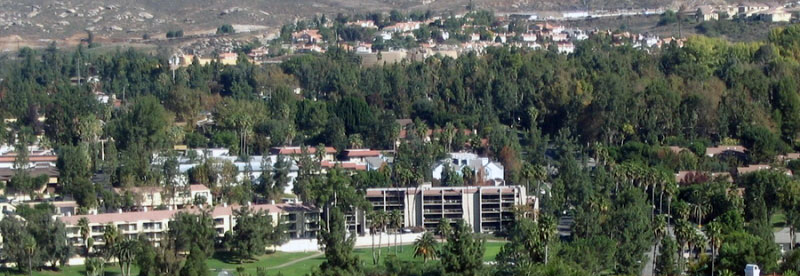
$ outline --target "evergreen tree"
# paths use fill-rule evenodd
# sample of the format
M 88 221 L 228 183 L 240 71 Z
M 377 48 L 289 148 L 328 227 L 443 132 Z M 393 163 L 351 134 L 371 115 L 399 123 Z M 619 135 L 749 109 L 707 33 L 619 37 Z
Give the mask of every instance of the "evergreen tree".
M 453 273 L 461 275 L 479 275 L 483 268 L 483 255 L 485 251 L 485 240 L 475 237 L 471 228 L 465 221 L 459 220 L 453 231 L 447 238 L 447 242 L 442 246 L 440 254 L 441 262 L 446 273 Z
M 183 265 L 183 267 L 180 271 L 180 276 L 203 276 L 208 275 L 209 270 L 206 261 L 206 256 L 203 250 L 202 250 L 196 246 L 192 246 L 192 248 L 186 260 Z
M 348 236 L 344 214 L 338 207 L 333 207 L 330 212 L 330 220 L 327 226 L 322 228 L 320 244 L 324 251 L 326 260 L 320 266 L 320 271 L 317 275 L 357 275 L 361 270 L 359 259 L 354 253 L 353 249 L 355 242 L 355 235 Z

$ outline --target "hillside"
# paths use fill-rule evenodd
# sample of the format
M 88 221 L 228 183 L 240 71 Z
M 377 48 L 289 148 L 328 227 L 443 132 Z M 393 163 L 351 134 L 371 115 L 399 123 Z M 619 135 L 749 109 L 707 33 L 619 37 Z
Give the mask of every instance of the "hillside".
M 213 33 L 216 27 L 224 23 L 234 24 L 238 30 L 272 30 L 286 22 L 323 13 L 333 15 L 340 13 L 348 14 L 371 11 L 408 10 L 463 11 L 471 0 L 423 0 L 387 0 L 268 0 L 258 1 L 236 0 L 229 1 L 209 0 L 175 0 L 171 1 L 149 0 L 133 1 L 111 0 L 73 0 L 59 1 L 37 0 L 1 0 L 0 5 L 0 49 L 11 47 L 49 43 L 54 38 L 58 44 L 74 44 L 87 36 L 86 31 L 91 31 L 100 42 L 132 42 L 146 34 L 163 37 L 165 31 L 182 29 L 188 34 Z M 722 3 L 726 0 L 694 1 L 646 0 L 474 0 L 473 4 L 478 8 L 504 12 L 555 11 L 583 9 L 606 10 L 624 8 L 673 8 L 683 4 L 690 6 L 702 4 Z

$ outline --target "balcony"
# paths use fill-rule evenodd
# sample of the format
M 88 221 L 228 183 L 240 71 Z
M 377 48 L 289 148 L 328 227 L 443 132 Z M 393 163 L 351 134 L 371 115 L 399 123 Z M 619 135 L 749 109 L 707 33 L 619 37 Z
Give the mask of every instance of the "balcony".
M 499 208 L 482 208 L 481 211 L 483 213 L 497 213 L 501 212 L 501 209 Z

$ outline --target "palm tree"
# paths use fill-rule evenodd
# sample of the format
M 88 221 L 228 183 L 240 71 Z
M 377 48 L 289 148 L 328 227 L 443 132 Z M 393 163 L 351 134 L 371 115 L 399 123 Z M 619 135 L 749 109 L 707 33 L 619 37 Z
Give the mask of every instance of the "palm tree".
M 436 232 L 437 232 L 440 237 L 442 241 L 449 235 L 452 230 L 452 227 L 450 221 L 446 218 L 442 218 L 437 226 Z
M 715 272 L 715 262 L 716 254 L 720 247 L 722 242 L 721 235 L 721 227 L 718 222 L 712 221 L 707 225 L 706 229 L 706 234 L 711 244 L 712 253 L 711 262 L 712 262 L 711 271 L 712 276 L 714 276 Z
M 675 233 L 676 238 L 679 243 L 679 260 L 682 260 L 679 264 L 679 268 L 682 273 L 684 267 L 682 266 L 684 262 L 683 263 L 684 255 L 684 249 L 687 244 L 690 237 L 691 233 L 694 229 L 692 227 L 689 222 L 684 219 L 679 219 L 676 224 Z
M 380 232 L 379 235 L 379 239 L 378 246 L 379 248 L 377 254 L 377 262 L 379 262 L 382 251 L 382 239 L 383 235 L 386 231 L 385 232 L 387 213 L 386 215 L 385 211 L 381 210 L 382 211 L 379 211 L 375 214 L 373 222 L 372 222 L 375 226 L 376 232 Z
M 136 255 L 136 251 L 138 250 L 138 241 L 133 239 L 127 239 L 117 243 L 114 247 L 114 251 L 119 263 L 121 271 L 123 276 L 131 276 L 131 267 Z
M 402 216 L 399 212 L 398 210 L 392 210 L 389 215 L 389 223 L 394 230 L 394 234 L 395 254 L 397 254 L 398 246 L 397 239 L 399 230 L 402 224 Z
M 414 257 L 422 256 L 425 263 L 426 263 L 428 259 L 432 259 L 435 255 L 437 242 L 433 234 L 429 232 L 426 232 L 421 236 L 414 242 L 415 250 Z
M 89 255 L 90 250 L 89 239 L 90 230 L 89 223 L 88 219 L 85 217 L 83 217 L 79 219 L 78 224 L 78 228 L 79 226 L 81 236 L 86 246 L 86 257 L 90 256 Z
M 112 224 L 110 224 L 105 227 L 103 235 L 103 239 L 105 243 L 104 254 L 107 259 L 114 255 L 113 249 L 117 242 L 119 235 L 117 228 Z
M 26 235 L 23 241 L 23 247 L 27 256 L 28 260 L 28 268 L 29 276 L 32 276 L 32 258 L 35 252 L 36 252 L 37 246 L 36 240 L 31 236 L 30 235 Z
M 690 236 L 689 237 L 689 241 L 690 247 L 692 250 L 690 251 L 696 251 L 694 256 L 694 260 L 699 258 L 699 254 L 705 249 L 706 243 L 706 239 L 700 231 L 697 231 L 694 227 L 690 230 L 692 231 Z
M 553 217 L 549 215 L 545 215 L 540 218 L 540 220 L 537 224 L 539 230 L 538 232 L 540 240 L 545 244 L 545 264 L 549 263 L 548 262 L 549 244 L 550 241 L 556 233 L 556 228 L 555 221 Z
M 658 214 L 654 219 L 653 228 L 654 236 L 656 240 L 653 246 L 653 267 L 657 266 L 656 265 L 656 256 L 658 256 L 658 246 L 661 240 L 666 233 L 667 221 L 667 217 L 663 214 Z
M 372 251 L 373 264 L 377 264 L 379 262 L 378 261 L 375 249 L 375 235 L 377 231 L 378 227 L 377 221 L 379 220 L 377 218 L 380 214 L 374 211 L 369 213 L 368 212 L 367 218 L 370 222 L 369 226 L 371 239 L 372 243 L 371 247 Z

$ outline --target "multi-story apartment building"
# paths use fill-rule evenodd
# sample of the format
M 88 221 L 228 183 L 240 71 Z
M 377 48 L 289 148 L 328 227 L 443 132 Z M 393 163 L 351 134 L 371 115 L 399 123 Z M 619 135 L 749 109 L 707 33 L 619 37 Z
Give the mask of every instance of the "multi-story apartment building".
M 162 238 L 166 235 L 169 228 L 170 222 L 177 213 L 182 212 L 197 213 L 201 211 L 195 207 L 190 209 L 159 210 L 132 212 L 108 213 L 59 217 L 58 219 L 65 223 L 69 243 L 77 248 L 76 252 L 85 252 L 85 242 L 82 237 L 78 223 L 81 218 L 85 218 L 89 221 L 90 234 L 96 246 L 103 246 L 105 242 L 102 238 L 106 228 L 113 225 L 118 229 L 121 238 L 135 238 L 139 235 L 143 235 L 156 245 L 160 244 Z M 245 206 L 254 212 L 261 211 L 267 211 L 272 217 L 275 224 L 280 222 L 285 224 L 290 238 L 316 238 L 319 230 L 319 220 L 320 214 L 319 209 L 310 206 L 297 204 L 262 204 Z M 225 232 L 232 231 L 236 223 L 235 211 L 244 206 L 237 205 L 224 205 L 214 207 L 210 212 L 213 220 L 214 226 L 219 238 L 223 237 Z M 82 260 L 80 256 L 74 258 Z
M 172 197 L 165 196 L 165 190 L 161 187 L 142 187 L 120 188 L 115 188 L 114 191 L 119 194 L 124 194 L 128 191 L 134 195 L 138 208 L 154 208 L 160 206 L 176 206 L 180 208 L 187 205 L 194 205 L 196 200 L 201 201 L 207 205 L 211 205 L 213 201 L 213 196 L 210 189 L 204 185 L 200 184 L 192 184 L 186 189 L 181 189 Z
M 367 190 L 366 198 L 372 205 L 374 211 L 380 211 L 391 212 L 396 209 L 403 217 L 403 228 L 421 227 L 427 230 L 435 230 L 441 219 L 446 218 L 453 223 L 461 218 L 471 225 L 475 232 L 488 233 L 507 230 L 513 221 L 515 206 L 526 205 L 533 205 L 533 210 L 538 209 L 538 204 L 535 198 L 527 196 L 525 187 L 519 186 L 475 186 L 453 187 L 432 187 L 428 185 L 424 185 L 417 188 L 376 188 Z M 353 216 L 357 218 L 361 217 L 361 223 L 350 225 L 351 229 L 355 228 L 359 233 L 363 233 L 363 227 L 369 224 L 364 222 L 366 217 L 361 211 L 359 216 Z M 348 223 L 357 221 L 353 218 Z

